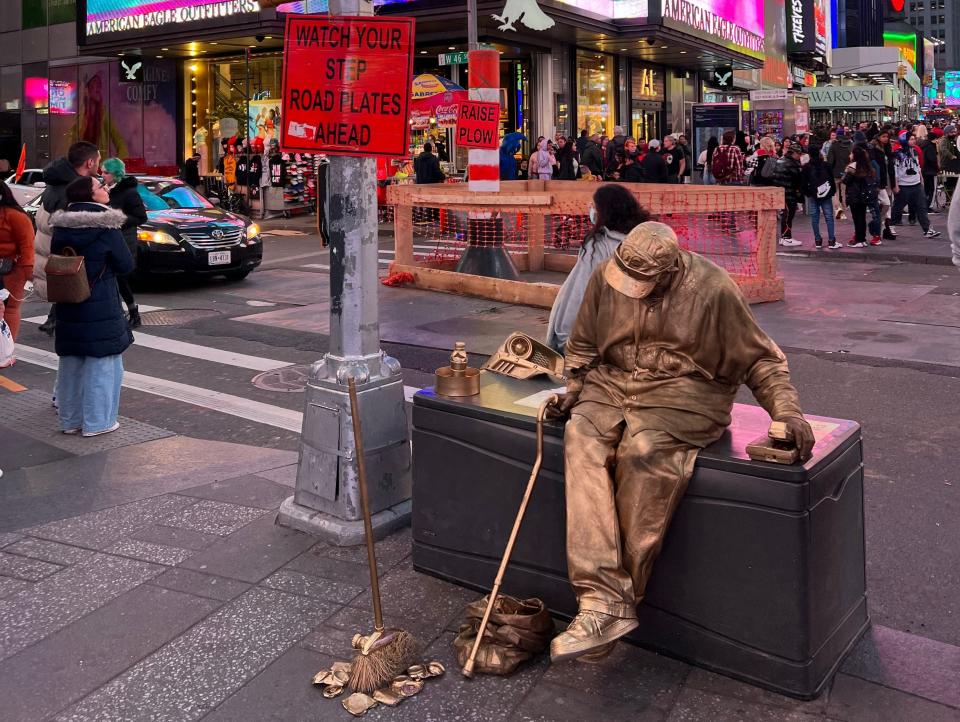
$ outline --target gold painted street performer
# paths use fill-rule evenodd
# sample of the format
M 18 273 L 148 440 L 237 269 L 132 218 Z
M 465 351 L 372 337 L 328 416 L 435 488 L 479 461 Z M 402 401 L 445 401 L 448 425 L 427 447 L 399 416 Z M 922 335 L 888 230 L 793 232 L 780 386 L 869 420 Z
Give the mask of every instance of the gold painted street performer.
M 699 255 L 680 249 L 672 228 L 661 223 L 645 222 L 632 229 L 612 257 L 592 274 L 565 350 L 568 385 L 552 412 L 554 419 L 570 415 L 565 431 L 568 570 L 579 604 L 579 614 L 551 644 L 552 661 L 581 657 L 588 662 L 604 657 L 617 640 L 638 626 L 636 612 L 670 521 L 692 475 L 697 452 L 718 439 L 730 423 L 733 402 L 740 384 L 745 383 L 773 420 L 785 422 L 804 461 L 810 458 L 814 442 L 813 430 L 804 419 L 783 352 L 758 326 L 737 286 L 725 271 Z

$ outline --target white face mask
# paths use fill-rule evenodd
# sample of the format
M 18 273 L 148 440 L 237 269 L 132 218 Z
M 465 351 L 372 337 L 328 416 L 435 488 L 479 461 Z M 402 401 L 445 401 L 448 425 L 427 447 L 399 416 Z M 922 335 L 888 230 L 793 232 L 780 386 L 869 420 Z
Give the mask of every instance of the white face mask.
M 591 206 L 589 209 L 589 219 L 592 225 L 596 225 L 597 216 L 595 207 Z

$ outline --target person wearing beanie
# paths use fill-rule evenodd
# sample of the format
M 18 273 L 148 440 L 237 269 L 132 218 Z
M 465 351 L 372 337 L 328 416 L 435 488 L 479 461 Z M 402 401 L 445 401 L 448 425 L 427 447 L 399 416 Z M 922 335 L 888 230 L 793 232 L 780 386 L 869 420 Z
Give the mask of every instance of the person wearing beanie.
M 138 226 L 148 220 L 146 210 L 138 189 L 138 180 L 133 176 L 127 175 L 124 163 L 118 158 L 110 158 L 102 162 L 104 180 L 110 196 L 109 206 L 125 213 L 126 219 L 120 229 L 135 265 L 137 257 L 137 236 Z M 117 276 L 118 287 L 122 298 L 128 309 L 128 323 L 131 328 L 137 328 L 141 323 L 141 319 L 131 286 L 131 274 Z
M 943 137 L 938 140 L 938 159 L 941 171 L 948 174 L 943 183 L 948 196 L 952 196 L 958 181 L 956 174 L 960 174 L 960 147 L 958 147 L 958 133 L 957 126 L 949 123 L 943 130 Z
M 936 178 L 940 171 L 937 146 L 932 132 L 927 133 L 926 126 L 920 124 L 917 128 L 924 128 L 923 134 L 917 133 L 917 147 L 919 151 L 924 192 L 928 213 L 940 213 L 932 207 L 936 184 Z

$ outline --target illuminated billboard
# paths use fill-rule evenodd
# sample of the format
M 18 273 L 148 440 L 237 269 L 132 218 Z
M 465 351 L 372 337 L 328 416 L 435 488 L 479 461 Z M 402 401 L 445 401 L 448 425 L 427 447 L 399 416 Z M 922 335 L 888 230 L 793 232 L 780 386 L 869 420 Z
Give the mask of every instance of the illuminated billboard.
M 945 87 L 944 92 L 944 97 L 945 105 L 955 107 L 960 106 L 960 71 L 946 71 L 944 74 Z
M 917 32 L 895 32 L 885 31 L 883 35 L 884 47 L 895 47 L 901 50 L 902 55 L 918 74 L 922 72 L 918 65 Z
M 763 0 L 659 0 L 663 25 L 722 44 L 733 50 L 747 54 L 762 60 L 764 55 L 764 44 L 765 24 Z M 652 5 L 658 0 L 650 0 Z
M 85 28 L 87 37 L 108 33 L 138 31 L 171 25 L 207 20 L 222 20 L 248 13 L 260 12 L 257 0 L 86 0 Z

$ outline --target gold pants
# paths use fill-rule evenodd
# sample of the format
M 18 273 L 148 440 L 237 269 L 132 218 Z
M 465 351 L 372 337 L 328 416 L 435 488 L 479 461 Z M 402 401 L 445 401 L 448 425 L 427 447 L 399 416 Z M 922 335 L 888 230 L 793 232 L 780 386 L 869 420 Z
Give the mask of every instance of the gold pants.
M 588 418 L 574 411 L 565 428 L 565 481 L 567 516 L 567 549 L 569 577 L 582 610 L 590 610 L 627 618 L 636 617 L 636 606 L 642 600 L 654 561 L 660 550 L 666 530 L 692 475 L 698 449 L 662 431 L 644 430 L 631 436 L 624 421 L 602 434 Z

